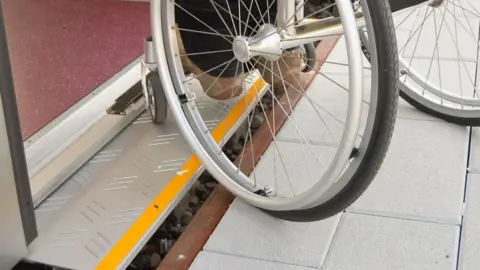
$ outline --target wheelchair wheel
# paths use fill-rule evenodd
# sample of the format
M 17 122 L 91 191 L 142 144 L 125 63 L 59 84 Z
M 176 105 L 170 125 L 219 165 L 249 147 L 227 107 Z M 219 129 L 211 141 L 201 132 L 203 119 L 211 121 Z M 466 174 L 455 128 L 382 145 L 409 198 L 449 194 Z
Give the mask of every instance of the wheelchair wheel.
M 394 14 L 397 34 L 399 42 L 399 59 L 401 76 L 399 82 L 400 94 L 402 98 L 419 110 L 453 123 L 469 126 L 480 126 L 480 98 L 478 92 L 478 81 L 477 77 L 479 33 L 478 19 L 480 15 L 480 6 L 477 2 L 458 0 L 431 0 L 422 5 L 402 10 Z
M 158 75 L 158 73 L 156 70 L 146 76 L 146 81 L 147 93 L 149 96 L 149 109 L 153 122 L 158 123 L 162 123 L 166 119 L 167 115 L 167 101 L 164 93 L 163 88 Z
M 344 210 L 364 192 L 379 170 L 388 148 L 395 123 L 398 95 L 396 84 L 399 74 L 395 35 L 388 2 L 381 0 L 360 0 L 360 8 L 355 10 L 350 0 L 337 0 L 326 7 L 337 7 L 339 17 L 327 17 L 313 34 L 302 32 L 298 22 L 291 20 L 296 16 L 285 16 L 295 2 L 290 0 L 268 1 L 245 0 L 237 1 L 186 0 L 178 1 L 151 0 L 152 30 L 156 48 L 159 72 L 172 113 L 190 147 L 208 171 L 224 186 L 239 198 L 279 218 L 296 221 L 313 221 L 332 216 Z M 330 58 L 323 64 L 312 83 L 303 81 L 299 51 L 300 46 L 325 39 L 339 40 Z M 221 146 L 234 128 L 246 122 L 240 156 L 234 164 L 222 151 Z M 211 123 L 212 119 L 203 119 L 200 106 L 205 100 L 222 104 L 227 111 L 217 120 L 220 124 L 211 133 L 206 122 Z M 359 14 L 363 16 L 369 39 L 368 43 L 372 60 L 372 69 L 364 70 L 362 62 L 362 53 L 357 22 L 354 17 Z M 271 143 L 267 148 L 258 150 L 262 139 L 257 140 L 252 131 L 253 109 L 265 118 L 264 129 L 270 133 Z M 194 76 L 185 77 L 185 70 L 193 70 Z M 204 89 L 191 87 L 193 80 Z M 270 98 L 269 107 L 261 102 Z M 248 167 L 255 168 L 251 173 L 245 173 Z M 276 121 L 282 116 L 285 122 Z

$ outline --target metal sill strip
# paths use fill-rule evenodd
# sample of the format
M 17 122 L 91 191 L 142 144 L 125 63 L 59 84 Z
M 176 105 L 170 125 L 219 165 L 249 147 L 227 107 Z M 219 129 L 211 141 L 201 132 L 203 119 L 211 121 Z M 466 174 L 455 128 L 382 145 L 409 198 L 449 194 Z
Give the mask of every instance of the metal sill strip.
M 140 81 L 140 57 L 134 61 L 113 77 L 100 86 L 88 96 L 59 117 L 37 134 L 25 141 L 25 151 L 30 179 L 33 202 L 36 206 L 78 169 L 85 162 L 143 111 L 143 102 L 138 102 L 129 108 L 125 115 L 120 116 L 107 114 L 107 109 L 113 104 L 115 100 Z

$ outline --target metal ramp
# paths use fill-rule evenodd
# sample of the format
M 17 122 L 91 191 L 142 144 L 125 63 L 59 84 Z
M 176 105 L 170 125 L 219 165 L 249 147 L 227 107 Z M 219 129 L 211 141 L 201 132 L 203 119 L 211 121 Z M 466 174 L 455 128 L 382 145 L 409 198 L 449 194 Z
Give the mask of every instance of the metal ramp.
M 194 156 L 181 135 L 173 117 L 169 115 L 164 123 L 156 125 L 152 122 L 149 114 L 144 112 L 94 156 L 37 207 L 35 211 L 39 235 L 30 246 L 26 260 L 69 269 L 109 269 L 126 268 L 143 246 L 181 199 L 204 169 L 198 159 Z M 247 81 L 247 90 L 244 96 L 231 104 L 224 103 L 206 98 L 195 101 L 200 111 L 215 139 L 223 145 L 254 107 L 256 99 L 263 95 L 268 87 L 262 79 L 254 77 Z M 199 89 L 198 84 L 190 87 Z

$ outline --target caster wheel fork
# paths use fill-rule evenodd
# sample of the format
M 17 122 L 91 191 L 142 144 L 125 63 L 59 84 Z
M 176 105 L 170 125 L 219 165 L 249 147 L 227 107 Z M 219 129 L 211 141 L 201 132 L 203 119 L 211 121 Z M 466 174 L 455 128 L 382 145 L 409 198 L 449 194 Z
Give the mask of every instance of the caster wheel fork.
M 167 102 L 161 82 L 158 73 L 155 59 L 154 54 L 154 49 L 152 37 L 147 37 L 144 41 L 144 52 L 145 50 L 144 58 L 141 63 L 141 81 L 143 92 L 144 97 L 146 102 L 146 109 L 150 112 L 152 119 L 153 123 L 161 123 L 166 119 L 167 115 Z

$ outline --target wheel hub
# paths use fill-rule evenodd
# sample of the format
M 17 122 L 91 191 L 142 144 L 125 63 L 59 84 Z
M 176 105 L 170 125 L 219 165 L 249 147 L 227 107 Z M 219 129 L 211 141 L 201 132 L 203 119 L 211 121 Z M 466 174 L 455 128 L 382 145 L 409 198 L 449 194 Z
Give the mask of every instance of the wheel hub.
M 234 39 L 233 44 L 233 51 L 236 58 L 239 62 L 245 63 L 249 61 L 252 57 L 257 56 L 261 56 L 266 59 L 270 61 L 275 61 L 279 59 L 282 53 L 281 35 L 279 30 L 274 26 L 270 24 L 263 24 L 259 29 L 257 33 L 253 37 L 238 36 Z
M 236 58 L 241 62 L 247 62 L 250 60 L 251 56 L 251 51 L 248 43 L 248 39 L 247 38 L 243 36 L 238 36 L 240 37 L 236 37 L 233 43 L 233 51 Z

